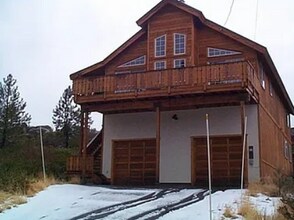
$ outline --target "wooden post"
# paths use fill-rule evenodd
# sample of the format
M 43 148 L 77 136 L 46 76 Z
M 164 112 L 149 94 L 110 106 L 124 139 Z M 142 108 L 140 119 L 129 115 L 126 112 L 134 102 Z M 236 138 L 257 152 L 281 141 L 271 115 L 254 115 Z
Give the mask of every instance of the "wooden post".
M 84 114 L 82 111 L 80 121 L 80 147 L 79 152 L 81 157 L 82 155 L 83 149 L 84 133 L 84 128 L 83 130 L 84 126 Z
M 161 123 L 160 107 L 158 106 L 156 106 L 156 182 L 159 183 L 159 171 L 160 155 L 160 126 L 161 128 L 160 121 Z
M 212 220 L 212 207 L 211 194 L 212 190 L 211 177 L 211 157 L 210 144 L 210 140 L 209 123 L 209 116 L 210 115 L 206 114 L 206 125 L 207 141 L 207 146 L 208 162 L 208 172 L 209 188 L 209 212 L 210 220 Z
M 241 123 L 241 135 L 243 139 L 243 144 L 247 136 L 243 133 L 247 131 L 244 130 L 245 126 L 245 103 L 246 102 L 242 101 L 240 103 L 240 107 Z M 247 155 L 246 145 L 245 147 L 245 158 L 244 175 L 244 180 L 243 184 L 247 184 L 248 178 L 247 180 L 248 175 L 247 166 L 247 158 L 246 153 Z
M 243 137 L 244 134 L 244 130 L 245 116 L 245 105 L 244 101 L 241 101 L 240 104 L 240 108 L 241 122 L 241 133 Z
M 82 167 L 82 178 L 83 182 L 85 181 L 86 173 L 86 163 L 87 151 L 86 149 L 88 141 L 88 112 L 84 112 L 81 114 L 84 114 L 83 119 L 84 119 L 83 126 L 84 124 L 83 129 L 83 141 L 82 150 L 83 148 L 82 153 L 82 162 L 83 160 Z

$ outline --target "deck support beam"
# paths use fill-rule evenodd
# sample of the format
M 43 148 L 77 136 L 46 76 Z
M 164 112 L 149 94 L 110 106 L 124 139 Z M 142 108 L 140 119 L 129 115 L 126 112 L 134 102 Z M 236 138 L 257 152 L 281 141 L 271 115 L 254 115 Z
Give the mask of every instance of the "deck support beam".
M 160 156 L 160 138 L 161 120 L 161 116 L 160 107 L 158 104 L 156 107 L 156 183 L 159 183 L 159 172 Z

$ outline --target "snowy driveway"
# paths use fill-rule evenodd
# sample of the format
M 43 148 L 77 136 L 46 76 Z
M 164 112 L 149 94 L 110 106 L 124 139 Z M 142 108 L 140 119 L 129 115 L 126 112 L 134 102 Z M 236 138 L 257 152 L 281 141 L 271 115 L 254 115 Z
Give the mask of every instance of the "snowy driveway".
M 124 220 L 145 219 L 177 220 L 181 219 L 186 220 L 207 220 L 209 215 L 207 191 L 199 189 L 186 189 L 176 188 L 154 189 L 127 189 L 108 187 L 86 186 L 64 184 L 66 185 L 54 185 L 39 193 L 34 197 L 28 199 L 28 203 L 19 206 L 0 214 L 0 220 L 21 220 L 25 219 L 34 220 L 64 220 L 68 219 L 75 220 L 114 219 Z M 213 209 L 213 219 L 219 220 L 223 213 L 224 208 L 228 205 L 236 206 L 240 197 L 240 190 L 229 190 L 224 192 L 218 191 L 212 195 Z M 267 198 L 260 197 L 263 203 L 263 208 L 266 203 L 266 211 L 274 210 L 275 206 L 274 201 Z
M 205 190 L 169 189 L 161 189 L 134 200 L 123 202 L 122 203 L 98 209 L 82 215 L 72 218 L 72 220 L 87 219 L 91 220 L 98 219 L 127 219 L 131 220 L 140 219 L 157 219 L 162 216 L 170 212 L 181 208 L 201 200 L 205 197 L 204 196 Z

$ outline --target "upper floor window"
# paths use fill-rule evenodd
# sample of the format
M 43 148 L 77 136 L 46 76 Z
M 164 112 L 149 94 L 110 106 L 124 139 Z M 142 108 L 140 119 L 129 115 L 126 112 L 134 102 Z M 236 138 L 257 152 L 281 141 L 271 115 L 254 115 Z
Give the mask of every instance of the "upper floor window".
M 185 54 L 186 50 L 186 35 L 184 34 L 175 33 L 174 36 L 174 55 Z
M 166 35 L 162 35 L 162 36 L 156 38 L 155 41 L 155 57 L 161 57 L 166 55 Z
M 270 96 L 273 96 L 273 89 L 272 82 L 270 82 L 269 85 L 269 90 Z
M 166 61 L 156 61 L 154 64 L 154 68 L 155 70 L 159 70 L 166 69 Z
M 262 64 L 263 63 L 259 63 L 259 75 L 260 83 L 263 88 L 264 90 L 265 88 L 265 77 L 264 68 Z
M 182 68 L 186 66 L 186 60 L 184 59 L 175 59 L 174 62 L 174 68 Z
M 291 119 L 290 114 L 286 114 L 286 124 L 289 129 L 291 126 Z
M 284 142 L 284 155 L 286 159 L 290 160 L 290 158 L 292 162 L 292 159 L 290 155 L 292 154 L 292 151 L 290 146 L 287 141 L 286 139 Z
M 241 52 L 237 51 L 223 49 L 215 48 L 210 48 L 209 46 L 207 53 L 208 51 L 208 57 L 216 57 L 221 56 L 234 55 L 241 54 Z
M 146 56 L 144 55 L 145 56 L 141 56 L 134 59 L 123 64 L 117 67 L 128 67 L 133 66 L 144 65 L 145 63 Z

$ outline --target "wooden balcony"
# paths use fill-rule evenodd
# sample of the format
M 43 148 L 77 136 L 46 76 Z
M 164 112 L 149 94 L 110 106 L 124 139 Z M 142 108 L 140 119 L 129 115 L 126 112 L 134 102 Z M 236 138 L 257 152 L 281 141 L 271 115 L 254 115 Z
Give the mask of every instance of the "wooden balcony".
M 122 100 L 146 98 L 153 98 L 191 94 L 214 92 L 239 91 L 244 90 L 254 93 L 258 80 L 253 65 L 247 61 L 240 62 L 193 67 L 189 67 L 178 69 L 169 69 L 157 71 L 152 71 L 136 73 L 125 73 L 88 78 L 81 78 L 73 80 L 73 92 L 75 96 L 75 100 L 78 104 L 89 103 L 96 103 L 115 100 Z

